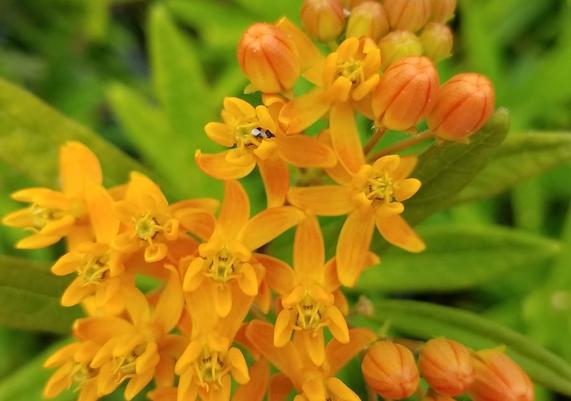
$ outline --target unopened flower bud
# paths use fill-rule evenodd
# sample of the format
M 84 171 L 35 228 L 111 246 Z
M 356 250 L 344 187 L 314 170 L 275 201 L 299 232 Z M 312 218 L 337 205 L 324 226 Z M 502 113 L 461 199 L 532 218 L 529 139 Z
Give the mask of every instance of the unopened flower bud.
M 471 398 L 475 401 L 532 401 L 534 398 L 534 393 L 533 386 L 527 374 L 510 358 L 502 352 L 496 349 L 490 349 L 477 352 L 473 359 L 475 371 L 475 379 L 469 391 Z
M 474 370 L 472 364 L 470 351 L 464 346 L 457 342 L 443 338 L 438 338 L 428 341 L 423 347 L 420 355 L 419 364 L 422 375 L 436 392 L 453 397 L 465 393 L 472 382 Z
M 383 4 L 388 14 L 390 24 L 393 29 L 404 30 L 415 32 L 419 30 L 428 22 L 431 11 L 431 7 L 430 0 L 385 0 L 384 4 Z
M 383 398 L 394 400 L 398 400 L 406 398 L 412 395 L 417 389 L 419 382 L 419 375 L 413 354 L 409 349 L 402 345 L 387 341 L 380 341 L 370 347 L 363 359 L 361 367 L 363 374 L 368 385 Z
M 255 88 L 265 93 L 277 93 L 289 90 L 293 87 L 299 76 L 301 71 L 299 54 L 295 46 L 288 36 L 278 28 L 270 24 L 262 23 L 255 23 L 243 35 L 238 46 L 238 60 L 242 70 L 252 83 Z
M 379 47 L 381 51 L 382 58 L 382 69 L 384 69 L 390 65 L 401 59 L 412 56 L 421 56 L 423 51 L 422 45 L 418 37 L 414 33 L 407 31 L 393 31 L 380 40 Z
M 386 12 L 381 4 L 375 1 L 370 0 L 360 4 L 351 10 L 351 14 L 348 21 L 346 33 L 346 37 L 358 37 L 365 36 L 371 38 L 376 42 L 382 37 L 388 33 L 390 28 Z
M 372 105 L 377 125 L 393 130 L 403 131 L 415 126 L 427 115 L 434 103 L 438 89 L 439 83 L 438 74 L 432 62 L 427 57 L 408 57 L 393 64 L 386 70 L 373 94 Z
M 328 42 L 333 40 L 339 36 L 343 30 L 345 25 L 345 13 L 344 15 L 342 0 L 304 0 L 301 10 L 301 20 L 304 28 L 310 35 L 323 42 Z
M 437 22 L 444 23 L 451 19 L 454 15 L 456 7 L 456 0 L 431 0 L 431 20 Z
M 462 73 L 453 77 L 440 88 L 434 107 L 428 116 L 428 124 L 430 129 L 435 132 L 438 137 L 445 140 L 466 141 L 467 137 L 481 128 L 494 112 L 495 96 L 493 86 L 489 79 L 477 73 Z
M 453 41 L 453 34 L 449 27 L 440 23 L 429 23 L 423 30 L 420 36 L 420 40 L 423 47 L 424 55 L 428 57 L 436 63 L 450 56 L 452 51 Z

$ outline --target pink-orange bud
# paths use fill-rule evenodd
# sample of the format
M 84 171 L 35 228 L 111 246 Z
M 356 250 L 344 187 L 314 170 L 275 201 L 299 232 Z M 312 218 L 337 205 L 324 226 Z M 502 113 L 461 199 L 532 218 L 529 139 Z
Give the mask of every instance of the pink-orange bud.
M 392 28 L 400 30 L 407 30 L 413 32 L 420 30 L 428 21 L 431 13 L 431 7 L 430 0 L 385 0 L 384 6 L 389 16 L 389 20 Z
M 420 40 L 422 44 L 424 52 L 424 55 L 428 57 L 436 63 L 450 56 L 452 51 L 453 41 L 453 34 L 449 27 L 440 23 L 428 23 L 420 35 Z
M 444 23 L 451 19 L 454 15 L 456 7 L 456 0 L 431 0 L 431 20 L 437 22 Z
M 492 84 L 488 78 L 476 73 L 462 73 L 453 77 L 440 88 L 434 107 L 428 116 L 428 124 L 430 129 L 435 132 L 438 137 L 447 140 L 465 141 L 467 137 L 481 128 L 491 116 L 494 110 L 495 100 L 495 94 Z
M 457 342 L 443 338 L 438 338 L 429 341 L 425 344 L 421 352 L 419 362 L 421 373 L 430 385 L 432 389 L 439 393 L 453 397 L 465 393 L 472 382 L 474 371 L 469 350 L 461 344 Z
M 238 46 L 238 60 L 242 70 L 252 83 L 255 88 L 265 93 L 277 93 L 289 90 L 293 87 L 299 76 L 301 71 L 299 54 L 294 44 L 285 33 L 275 26 L 264 23 L 255 23 L 243 35 Z
M 527 374 L 510 358 L 502 352 L 496 349 L 478 351 L 473 359 L 475 371 L 475 380 L 470 388 L 469 393 L 474 401 L 532 401 L 534 398 L 534 393 L 533 386 Z
M 419 374 L 413 354 L 409 349 L 402 345 L 387 341 L 380 341 L 370 347 L 363 359 L 361 367 L 363 374 L 368 385 L 375 391 L 384 398 L 394 400 L 398 400 L 406 398 L 412 395 L 417 389 L 419 382 Z
M 376 42 L 382 37 L 388 33 L 390 28 L 386 12 L 381 4 L 375 1 L 370 0 L 360 4 L 351 10 L 351 14 L 348 21 L 346 33 L 346 37 L 356 37 L 365 36 L 371 38 Z
M 421 56 L 423 51 L 422 45 L 418 37 L 414 33 L 407 31 L 393 31 L 380 40 L 379 47 L 381 51 L 382 58 L 382 69 L 384 69 L 390 65 L 404 58 L 412 56 Z
M 301 19 L 304 29 L 312 36 L 321 41 L 326 42 L 332 41 L 340 35 L 344 28 L 345 24 L 345 17 L 342 0 L 304 0 L 301 10 Z
M 438 90 L 439 82 L 438 74 L 432 62 L 427 57 L 410 57 L 401 60 L 391 66 L 386 70 L 373 94 L 372 105 L 377 125 L 393 130 L 406 130 L 415 126 L 427 115 L 433 105 Z

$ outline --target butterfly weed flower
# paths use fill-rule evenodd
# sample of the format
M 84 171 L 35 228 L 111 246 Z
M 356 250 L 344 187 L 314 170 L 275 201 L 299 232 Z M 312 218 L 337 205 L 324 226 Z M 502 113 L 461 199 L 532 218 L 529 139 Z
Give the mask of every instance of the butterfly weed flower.
M 413 32 L 419 31 L 429 20 L 431 13 L 431 0 L 385 0 L 383 5 L 388 14 L 391 27 L 396 30 L 405 30 Z
M 358 37 L 365 36 L 370 38 L 376 42 L 388 33 L 390 29 L 387 13 L 380 2 L 368 0 L 354 7 L 351 11 L 351 13 L 347 23 L 346 36 L 349 37 Z

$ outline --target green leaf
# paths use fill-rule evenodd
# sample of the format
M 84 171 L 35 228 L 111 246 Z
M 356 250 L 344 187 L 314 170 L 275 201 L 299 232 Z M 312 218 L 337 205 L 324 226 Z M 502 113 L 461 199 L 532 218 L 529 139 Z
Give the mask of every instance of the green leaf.
M 78 141 L 88 146 L 98 157 L 102 165 L 107 185 L 114 185 L 122 183 L 126 180 L 130 171 L 135 170 L 144 171 L 143 167 L 121 151 L 98 136 L 94 132 L 72 121 L 50 107 L 28 92 L 18 87 L 0 79 L 0 155 L 0 159 L 17 171 L 30 178 L 39 184 L 56 188 L 58 180 L 58 147 L 67 141 Z
M 499 109 L 488 123 L 477 133 L 471 137 L 469 144 L 446 142 L 442 144 L 435 144 L 426 151 L 420 155 L 418 164 L 412 176 L 421 180 L 422 186 L 419 192 L 412 198 L 406 202 L 405 217 L 409 223 L 415 224 L 432 214 L 449 206 L 453 199 L 478 173 L 488 162 L 490 158 L 506 136 L 509 128 L 509 115 L 506 109 Z
M 7 256 L 0 256 L 0 325 L 18 329 L 44 331 L 56 333 L 64 333 L 69 332 L 73 321 L 81 315 L 79 307 L 71 308 L 65 308 L 60 305 L 60 297 L 68 281 L 54 276 L 49 273 L 48 267 L 43 263 L 35 262 Z
M 510 135 L 493 156 L 489 164 L 454 198 L 453 202 L 458 203 L 486 199 L 516 186 L 523 181 L 540 174 L 554 167 L 571 161 L 571 133 L 548 133 L 539 132 L 526 135 Z
M 571 395 L 571 366 L 558 356 L 539 346 L 526 337 L 514 331 L 467 311 L 423 302 L 403 300 L 384 300 L 375 304 L 374 317 L 366 318 L 378 325 L 382 325 L 388 321 L 392 327 L 402 334 L 424 339 L 440 336 L 444 336 L 461 342 L 472 348 L 479 349 L 504 345 L 508 347 L 508 352 L 526 371 L 534 381 L 548 388 L 566 395 Z
M 356 291 L 421 292 L 435 292 L 455 291 L 474 287 L 494 280 L 510 272 L 521 271 L 541 262 L 548 261 L 559 253 L 560 247 L 558 242 L 523 232 L 499 226 L 444 225 L 430 227 L 419 232 L 426 242 L 428 248 L 420 254 L 412 254 L 393 247 L 383 251 L 381 264 L 364 272 L 356 287 Z

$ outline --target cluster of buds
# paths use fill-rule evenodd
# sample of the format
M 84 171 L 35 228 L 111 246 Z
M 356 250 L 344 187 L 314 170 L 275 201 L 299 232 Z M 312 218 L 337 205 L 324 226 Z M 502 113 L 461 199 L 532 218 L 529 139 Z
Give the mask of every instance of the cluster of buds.
M 61 299 L 64 306 L 82 304 L 87 316 L 73 324 L 74 342 L 53 355 L 45 365 L 57 369 L 47 385 L 45 395 L 52 398 L 70 386 L 78 389 L 81 401 L 93 401 L 112 392 L 126 381 L 125 398 L 130 400 L 154 380 L 155 387 L 148 395 L 153 401 L 240 400 L 284 399 L 293 390 L 297 401 L 356 401 L 360 398 L 335 375 L 349 361 L 367 349 L 362 371 L 371 388 L 389 399 L 402 399 L 417 390 L 420 377 L 413 354 L 401 344 L 378 340 L 372 331 L 348 326 L 349 305 L 342 288 L 354 286 L 365 268 L 379 263 L 379 257 L 369 250 L 375 229 L 391 244 L 410 252 L 422 252 L 426 245 L 402 216 L 406 201 L 417 193 L 422 183 L 413 177 L 417 156 L 401 156 L 387 148 L 373 155 L 369 154 L 386 130 L 406 131 L 424 138 L 464 141 L 487 121 L 494 109 L 494 94 L 490 81 L 478 74 L 459 74 L 441 86 L 433 61 L 443 54 L 435 38 L 448 29 L 442 25 L 454 14 L 455 1 L 417 0 L 353 1 L 346 5 L 334 0 L 306 0 L 300 13 L 308 35 L 284 17 L 274 24 L 258 22 L 246 30 L 237 49 L 238 63 L 251 82 L 244 91 L 261 91 L 261 104 L 252 104 L 235 96 L 224 99 L 220 120 L 205 125 L 206 135 L 226 150 L 211 155 L 195 149 L 195 161 L 204 173 L 224 183 L 224 199 L 188 199 L 170 204 L 157 184 L 141 173 L 132 172 L 128 183 L 114 188 L 103 188 L 101 167 L 95 155 L 80 143 L 63 144 L 60 154 L 61 192 L 41 187 L 15 192 L 13 198 L 31 205 L 4 217 L 4 224 L 29 229 L 33 234 L 16 244 L 23 249 L 46 247 L 65 238 L 68 252 L 52 266 L 54 275 L 75 275 Z M 501 396 L 530 401 L 529 379 L 507 357 L 491 352 L 471 354 L 459 344 L 444 340 L 432 340 L 423 348 L 420 364 L 422 375 L 432 386 L 428 396 L 439 400 L 469 391 L 476 401 L 495 401 L 490 386 Z M 249 197 L 239 181 L 258 168 L 267 197 L 267 207 L 251 217 Z M 295 228 L 292 265 L 263 252 L 265 245 L 291 228 Z M 344 216 L 338 238 L 323 238 L 318 216 Z M 376 129 L 368 144 L 362 147 L 356 119 L 360 115 L 374 122 Z M 161 284 L 147 293 L 136 287 L 136 276 L 154 277 Z M 308 92 L 296 95 L 296 85 L 301 77 L 314 85 Z M 424 38 L 431 44 L 412 54 L 403 51 Z M 310 37 L 330 43 L 331 51 L 324 56 Z M 496 386 L 497 369 L 511 367 L 511 375 Z M 316 137 L 303 132 L 319 121 L 325 126 Z M 337 244 L 334 257 L 325 259 L 326 240 Z M 430 131 L 417 135 L 416 126 L 426 117 Z M 402 37 L 410 44 L 394 46 L 392 37 Z M 307 169 L 315 172 L 316 180 L 302 180 Z M 270 363 L 281 372 L 270 378 Z
M 425 343 L 420 349 L 417 363 L 414 352 L 405 345 L 385 340 L 375 343 L 369 347 L 362 361 L 362 371 L 369 388 L 385 399 L 398 400 L 407 398 L 416 393 L 420 395 L 423 401 L 453 401 L 455 397 L 469 394 L 474 401 L 503 401 L 508 400 L 533 401 L 533 387 L 526 373 L 502 351 L 498 349 L 488 349 L 475 352 L 469 350 L 463 345 L 455 341 L 444 338 L 436 338 Z M 429 386 L 427 390 L 419 387 L 420 377 L 424 378 Z

